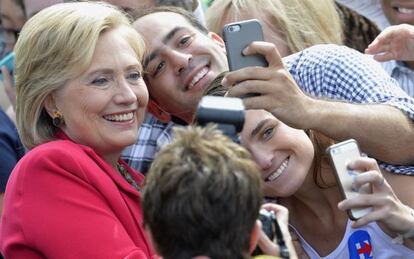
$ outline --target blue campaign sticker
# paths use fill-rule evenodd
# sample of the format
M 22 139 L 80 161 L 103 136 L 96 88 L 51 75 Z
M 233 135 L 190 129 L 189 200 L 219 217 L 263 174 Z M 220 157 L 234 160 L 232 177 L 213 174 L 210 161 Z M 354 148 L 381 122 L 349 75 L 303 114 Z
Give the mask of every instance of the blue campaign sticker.
M 359 230 L 357 231 L 356 231 L 349 237 L 348 242 L 349 258 L 352 259 L 372 259 L 373 257 L 372 249 L 372 245 L 370 236 L 368 232 L 363 230 Z

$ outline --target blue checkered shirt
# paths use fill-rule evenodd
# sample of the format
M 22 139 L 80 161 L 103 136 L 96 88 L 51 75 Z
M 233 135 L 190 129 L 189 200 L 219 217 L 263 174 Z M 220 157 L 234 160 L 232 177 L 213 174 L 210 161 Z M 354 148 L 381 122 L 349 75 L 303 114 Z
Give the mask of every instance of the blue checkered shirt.
M 401 110 L 414 121 L 414 99 L 408 96 L 398 85 L 395 80 L 388 76 L 381 66 L 370 57 L 359 53 L 346 47 L 333 45 L 317 45 L 284 58 L 285 65 L 303 91 L 311 96 L 357 103 L 379 103 L 391 105 Z M 131 166 L 145 174 L 156 153 L 161 147 L 171 141 L 171 130 L 174 125 L 173 123 L 162 123 L 152 116 L 148 117 L 142 125 L 137 143 L 125 150 L 122 157 Z M 388 171 L 400 174 L 414 175 L 414 166 L 398 166 L 380 162 L 381 167 Z
M 139 131 L 138 139 L 136 143 L 126 148 L 122 153 L 121 158 L 125 160 L 128 164 L 130 166 L 140 172 L 146 174 L 155 156 L 163 146 L 171 142 L 172 138 L 172 129 L 175 124 L 172 122 L 164 123 L 159 120 L 151 114 L 147 112 L 144 119 Z

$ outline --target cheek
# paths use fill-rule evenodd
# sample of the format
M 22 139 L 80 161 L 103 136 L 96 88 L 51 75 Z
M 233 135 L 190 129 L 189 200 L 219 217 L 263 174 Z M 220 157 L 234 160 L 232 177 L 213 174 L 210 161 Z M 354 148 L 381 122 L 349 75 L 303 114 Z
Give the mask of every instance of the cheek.
M 135 93 L 137 97 L 139 107 L 143 107 L 147 106 L 149 97 L 149 95 L 147 87 L 144 82 L 135 90 Z

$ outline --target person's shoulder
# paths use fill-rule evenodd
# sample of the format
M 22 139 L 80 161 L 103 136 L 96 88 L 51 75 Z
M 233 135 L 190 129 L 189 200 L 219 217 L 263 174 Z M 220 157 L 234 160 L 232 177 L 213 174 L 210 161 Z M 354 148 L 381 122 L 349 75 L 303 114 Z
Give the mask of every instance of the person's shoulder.
M 351 55 L 363 55 L 357 51 L 350 48 L 342 45 L 330 44 L 318 44 L 309 47 L 303 50 L 290 55 L 283 58 L 283 61 L 287 63 L 292 62 L 316 61 L 325 60 L 329 61 L 333 59 L 340 57 Z
M 85 159 L 85 157 L 90 156 L 88 153 L 94 153 L 93 150 L 85 146 L 77 144 L 72 141 L 68 140 L 55 140 L 40 145 L 36 147 L 31 150 L 25 155 L 24 159 L 26 163 L 35 164 L 43 163 L 47 161 L 47 163 L 58 163 L 62 164 L 69 163 L 69 164 L 77 161 L 81 161 Z
M 0 123 L 1 127 L 0 128 L 0 132 L 4 131 L 8 132 L 13 129 L 15 129 L 14 123 L 13 122 L 7 114 L 0 108 Z
M 313 46 L 312 46 L 302 51 L 304 55 L 309 56 L 313 56 L 321 58 L 341 57 L 345 56 L 352 55 L 362 56 L 363 54 L 353 49 L 343 45 L 329 44 L 318 44 Z

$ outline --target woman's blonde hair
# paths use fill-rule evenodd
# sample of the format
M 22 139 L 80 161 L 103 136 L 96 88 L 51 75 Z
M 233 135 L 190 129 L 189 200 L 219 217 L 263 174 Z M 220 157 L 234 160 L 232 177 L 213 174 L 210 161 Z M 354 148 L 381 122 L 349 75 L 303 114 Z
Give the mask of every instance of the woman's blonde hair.
M 335 8 L 335 4 L 333 0 L 215 0 L 212 5 L 207 11 L 206 15 L 207 27 L 212 31 L 221 34 L 223 20 L 235 22 L 241 20 L 241 16 L 247 14 L 260 20 L 262 24 L 266 24 L 282 37 L 285 42 L 284 43 L 289 49 L 291 53 L 295 53 L 313 45 L 329 43 L 338 44 L 342 44 L 342 26 L 340 18 Z
M 142 39 L 136 31 L 130 26 L 130 22 L 126 16 L 116 8 L 108 4 L 100 3 L 76 2 L 78 3 L 65 3 L 52 6 L 43 10 L 31 18 L 24 26 L 15 47 L 16 56 L 15 75 L 17 96 L 16 113 L 16 121 L 23 144 L 30 149 L 40 144 L 54 139 L 54 135 L 57 128 L 53 126 L 51 118 L 44 108 L 45 99 L 54 91 L 64 86 L 67 81 L 77 77 L 90 66 L 97 42 L 101 34 L 106 31 L 117 28 L 122 28 L 120 36 L 125 38 L 137 55 L 137 59 L 141 60 L 144 49 L 144 44 Z

